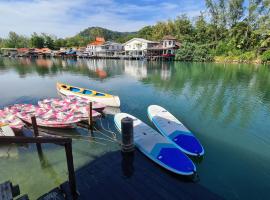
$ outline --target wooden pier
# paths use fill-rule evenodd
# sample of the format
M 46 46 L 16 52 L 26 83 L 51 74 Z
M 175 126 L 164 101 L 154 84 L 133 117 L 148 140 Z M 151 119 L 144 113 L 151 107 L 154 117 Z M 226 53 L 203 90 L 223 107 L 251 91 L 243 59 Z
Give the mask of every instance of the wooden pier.
M 204 199 L 211 200 L 223 199 L 221 197 L 211 192 L 199 184 L 192 182 L 191 179 L 170 173 L 154 163 L 137 150 L 132 154 L 126 153 L 128 154 L 123 153 L 120 151 L 111 152 L 97 158 L 83 167 L 76 171 L 77 189 L 79 194 L 78 199 L 83 200 L 109 199 L 114 200 L 138 200 L 153 199 L 157 200 L 162 199 L 179 200 L 183 199 L 190 200 Z M 68 194 L 69 187 L 67 182 L 60 187 Z

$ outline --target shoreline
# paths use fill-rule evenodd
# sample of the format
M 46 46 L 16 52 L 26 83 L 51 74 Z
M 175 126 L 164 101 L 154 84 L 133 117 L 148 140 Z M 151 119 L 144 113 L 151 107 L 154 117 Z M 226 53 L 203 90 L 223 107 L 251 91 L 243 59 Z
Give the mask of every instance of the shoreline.
M 264 62 L 264 64 L 260 58 L 259 58 L 251 60 L 246 60 L 234 57 L 235 58 L 233 58 L 229 56 L 215 56 L 212 61 L 207 61 L 210 63 L 229 64 L 245 64 L 264 65 L 270 65 L 270 61 Z M 15 59 L 22 58 L 32 58 L 41 59 L 39 58 L 46 59 L 56 58 L 65 59 L 71 58 L 76 59 L 102 59 L 106 60 L 110 59 L 117 60 L 122 60 L 120 59 L 122 58 L 104 57 L 87 57 L 87 58 L 76 56 L 69 56 L 65 57 L 57 56 L 58 57 L 52 56 L 35 56 L 31 57 L 27 56 L 20 56 L 10 57 L 4 56 L 0 54 L 0 58 L 17 58 Z M 122 59 L 123 60 L 143 60 L 141 59 L 123 58 Z M 172 60 L 171 61 L 182 62 L 186 62 L 188 61 L 179 60 Z M 156 60 L 147 60 L 150 61 L 158 61 Z M 189 62 L 193 63 L 195 61 L 189 61 Z M 164 62 L 169 61 L 167 60 L 163 60 Z

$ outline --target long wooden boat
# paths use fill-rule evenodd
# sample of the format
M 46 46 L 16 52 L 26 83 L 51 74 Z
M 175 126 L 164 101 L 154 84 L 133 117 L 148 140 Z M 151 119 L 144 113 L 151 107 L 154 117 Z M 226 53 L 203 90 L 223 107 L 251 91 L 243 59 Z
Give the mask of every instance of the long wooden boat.
M 107 106 L 116 107 L 120 107 L 120 100 L 118 96 L 116 96 L 100 92 L 93 90 L 83 88 L 72 86 L 65 84 L 61 83 L 57 83 L 57 88 L 58 92 L 62 94 L 67 96 L 71 95 L 75 95 L 83 98 L 87 98 L 90 101 L 99 102 L 104 104 Z

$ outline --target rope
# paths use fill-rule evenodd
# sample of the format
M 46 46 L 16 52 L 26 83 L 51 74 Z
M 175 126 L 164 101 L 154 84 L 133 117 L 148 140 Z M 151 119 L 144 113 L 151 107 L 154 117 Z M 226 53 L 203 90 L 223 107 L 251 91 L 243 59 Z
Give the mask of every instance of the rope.
M 105 131 L 112 134 L 113 138 L 116 138 L 116 133 L 115 133 L 112 131 L 105 129 L 102 122 L 101 118 L 98 120 L 100 120 L 101 128 Z M 110 129 L 109 124 L 108 122 L 108 129 Z

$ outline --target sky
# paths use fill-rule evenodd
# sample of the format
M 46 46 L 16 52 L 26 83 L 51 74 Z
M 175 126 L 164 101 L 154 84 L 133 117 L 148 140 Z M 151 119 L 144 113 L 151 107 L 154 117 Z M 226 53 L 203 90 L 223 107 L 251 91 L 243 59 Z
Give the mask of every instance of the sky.
M 110 29 L 116 31 L 136 31 L 147 25 L 153 25 L 158 21 L 163 21 L 169 19 L 174 19 L 177 15 L 186 14 L 191 18 L 199 15 L 200 11 L 205 9 L 204 0 L 169 0 L 165 1 L 157 0 L 76 0 L 0 0 L 0 37 L 7 37 L 9 31 L 14 31 L 17 33 L 29 36 L 34 32 L 40 33 L 42 32 L 52 34 L 58 37 L 68 37 L 73 36 L 86 28 L 93 26 L 98 26 Z

